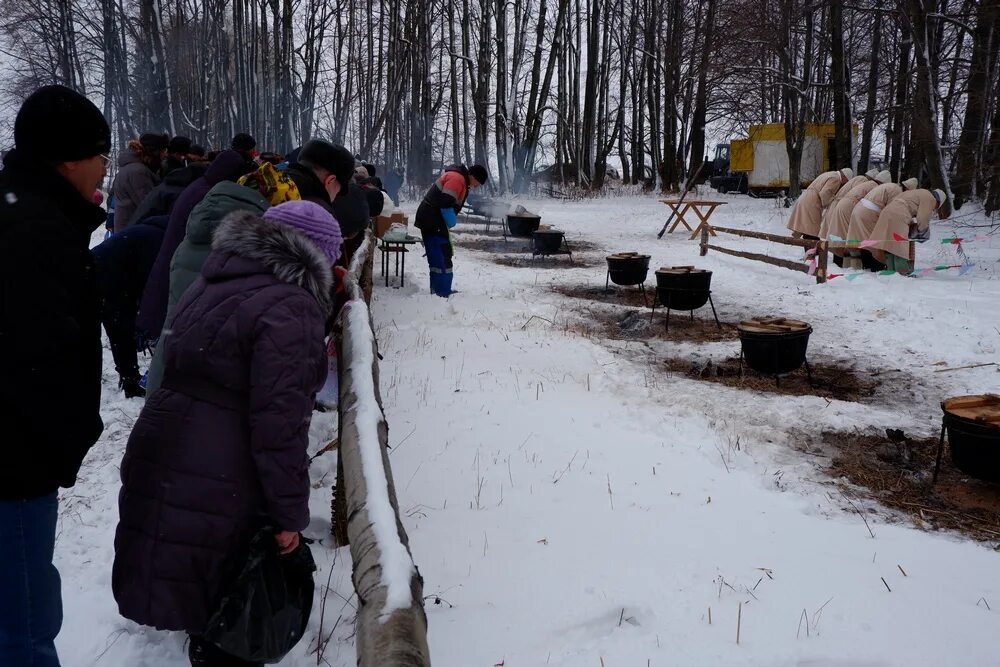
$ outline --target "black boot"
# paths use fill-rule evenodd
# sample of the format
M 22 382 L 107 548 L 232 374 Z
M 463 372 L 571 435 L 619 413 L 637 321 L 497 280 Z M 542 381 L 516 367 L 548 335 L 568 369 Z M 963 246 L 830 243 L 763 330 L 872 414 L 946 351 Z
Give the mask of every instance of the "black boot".
M 146 393 L 145 388 L 140 385 L 140 379 L 137 377 L 121 377 L 119 383 L 119 389 L 123 391 L 126 398 L 145 397 Z

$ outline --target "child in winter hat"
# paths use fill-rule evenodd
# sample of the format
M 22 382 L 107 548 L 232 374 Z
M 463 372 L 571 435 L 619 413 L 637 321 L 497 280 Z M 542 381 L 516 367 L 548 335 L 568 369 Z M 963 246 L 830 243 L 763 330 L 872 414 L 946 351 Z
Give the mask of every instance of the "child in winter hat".
M 272 222 L 289 226 L 300 232 L 315 244 L 329 260 L 332 266 L 340 258 L 342 243 L 342 236 L 339 223 L 328 211 L 319 205 L 305 200 L 295 200 L 280 204 L 269 209 L 264 213 L 263 218 Z

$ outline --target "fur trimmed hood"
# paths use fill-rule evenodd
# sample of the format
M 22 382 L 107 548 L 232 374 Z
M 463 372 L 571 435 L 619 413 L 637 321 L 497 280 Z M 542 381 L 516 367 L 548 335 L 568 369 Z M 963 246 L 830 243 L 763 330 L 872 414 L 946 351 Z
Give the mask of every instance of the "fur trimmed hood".
M 312 241 L 293 228 L 266 220 L 246 211 L 236 211 L 226 216 L 215 232 L 212 244 L 213 250 L 234 255 L 260 263 L 273 273 L 278 280 L 301 287 L 309 292 L 317 300 L 325 315 L 332 311 L 331 290 L 333 283 L 333 273 L 328 259 Z

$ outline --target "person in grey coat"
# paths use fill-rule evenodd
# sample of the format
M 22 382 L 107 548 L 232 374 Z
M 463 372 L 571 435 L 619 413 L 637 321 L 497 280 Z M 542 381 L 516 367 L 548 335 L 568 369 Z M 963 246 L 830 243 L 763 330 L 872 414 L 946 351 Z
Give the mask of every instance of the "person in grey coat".
M 119 233 L 133 223 L 136 211 L 145 198 L 160 182 L 159 173 L 161 162 L 169 140 L 166 135 L 146 133 L 137 140 L 130 140 L 125 151 L 119 155 L 119 169 L 112 186 L 112 191 L 115 201 L 114 233 Z

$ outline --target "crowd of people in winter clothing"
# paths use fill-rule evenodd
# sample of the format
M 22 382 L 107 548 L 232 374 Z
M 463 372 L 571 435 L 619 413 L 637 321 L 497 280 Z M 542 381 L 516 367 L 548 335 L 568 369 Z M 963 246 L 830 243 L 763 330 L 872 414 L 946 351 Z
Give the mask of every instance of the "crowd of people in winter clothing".
M 309 521 L 308 429 L 316 395 L 328 376 L 328 340 L 344 295 L 337 284 L 372 217 L 397 204 L 402 171 L 387 170 L 388 190 L 371 166 L 343 147 L 317 138 L 286 154 L 257 153 L 253 136 L 237 133 L 227 149 L 209 153 L 186 138 L 147 132 L 120 149 L 105 211 L 98 192 L 112 159 L 111 130 L 98 108 L 80 94 L 64 86 L 46 86 L 25 99 L 14 123 L 14 148 L 5 154 L 0 184 L 0 410 L 5 426 L 5 463 L 0 472 L 0 665 L 59 666 L 54 642 L 62 621 L 59 575 L 53 564 L 59 488 L 73 487 L 83 458 L 101 434 L 102 322 L 125 397 L 147 399 L 127 442 L 123 460 L 112 584 L 121 615 L 144 625 L 188 633 L 192 665 L 250 665 L 261 663 L 226 651 L 206 633 L 219 604 L 262 533 L 277 555 L 302 553 L 300 534 Z M 451 292 L 451 249 L 447 234 L 469 191 L 488 179 L 483 167 L 449 167 L 425 196 L 417 216 L 428 253 L 432 291 L 445 296 Z M 72 397 L 52 416 L 51 385 L 58 376 L 61 392 Z M 140 374 L 139 352 L 153 351 L 147 379 Z M 90 238 L 104 222 L 106 239 L 91 250 Z
M 929 238 L 930 218 L 947 196 L 940 190 L 920 189 L 917 178 L 906 179 L 900 184 L 892 183 L 891 172 L 874 169 L 855 177 L 850 167 L 820 174 L 798 198 L 786 225 L 795 236 L 807 239 L 828 241 L 836 264 L 848 268 L 863 268 L 871 271 L 892 270 L 903 273 L 913 272 L 914 264 L 909 245 L 911 241 L 922 242 Z

